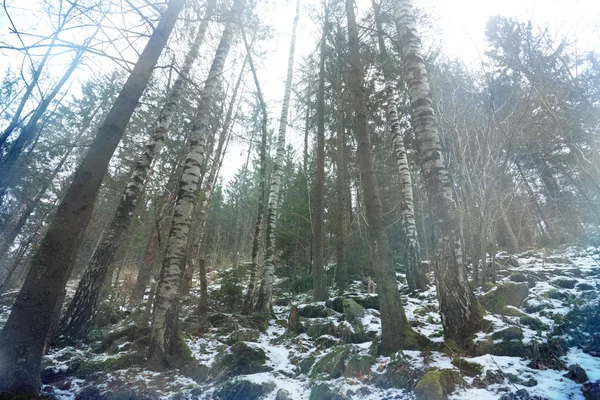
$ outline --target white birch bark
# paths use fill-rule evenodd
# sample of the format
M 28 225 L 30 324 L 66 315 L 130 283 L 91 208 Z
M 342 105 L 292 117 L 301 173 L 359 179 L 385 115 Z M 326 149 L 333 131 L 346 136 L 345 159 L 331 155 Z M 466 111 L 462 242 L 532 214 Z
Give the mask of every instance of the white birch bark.
M 400 120 L 398 115 L 395 91 L 390 74 L 389 65 L 390 59 L 386 49 L 382 34 L 382 28 L 379 5 L 373 0 L 373 7 L 375 14 L 379 49 L 381 58 L 381 65 L 384 78 L 387 103 L 388 122 L 391 130 L 398 171 L 399 171 L 402 206 L 401 213 L 401 224 L 404 236 L 404 242 L 406 276 L 408 285 L 411 290 L 423 290 L 427 288 L 428 280 L 420 268 L 421 260 L 415 218 L 414 203 L 412 183 Z
M 167 246 L 160 273 L 154 305 L 151 339 L 148 358 L 149 365 L 154 368 L 160 369 L 168 367 L 172 364 L 176 349 L 178 330 L 178 307 L 185 255 L 193 210 L 201 170 L 201 166 L 205 159 L 205 147 L 209 133 L 210 116 L 217 103 L 218 85 L 230 47 L 233 34 L 233 21 L 229 20 L 225 27 L 204 87 L 200 95 L 200 100 L 190 140 L 190 149 L 187 155 L 181 179 L 179 185 L 172 224 L 167 241 Z M 243 0 L 235 0 L 231 13 L 231 17 L 238 15 L 243 5 Z
M 296 36 L 300 7 L 300 0 L 297 0 L 288 61 L 286 83 L 279 126 L 276 156 L 274 166 L 272 179 L 269 196 L 267 212 L 266 242 L 265 251 L 265 259 L 258 300 L 256 306 L 256 311 L 262 312 L 266 312 L 270 309 L 272 297 L 272 288 L 274 276 L 275 254 L 275 245 L 276 223 L 279 195 L 281 183 L 285 151 L 285 139 L 293 76 Z
M 417 141 L 417 145 L 428 194 L 434 227 L 435 253 L 435 271 L 437 291 L 440 302 L 440 311 L 445 335 L 447 339 L 453 339 L 460 343 L 468 340 L 471 334 L 480 328 L 482 319 L 482 311 L 468 283 L 463 260 L 460 236 L 460 225 L 448 171 L 445 165 L 426 69 L 422 54 L 420 37 L 417 31 L 415 18 L 411 0 L 394 0 L 394 17 L 400 41 L 402 59 L 411 105 L 413 127 Z
M 200 254 L 200 250 L 203 244 L 203 239 L 206 222 L 206 217 L 211 200 L 215 183 L 222 163 L 222 156 L 225 152 L 229 141 L 231 123 L 233 115 L 233 111 L 236 104 L 237 96 L 243 77 L 246 63 L 245 59 L 232 94 L 232 96 L 224 123 L 217 145 L 207 179 L 204 186 L 204 195 L 201 203 L 196 225 L 196 231 L 192 240 L 191 248 L 187 251 L 188 257 L 187 264 L 184 275 L 184 281 L 182 287 L 182 295 L 188 295 L 191 285 L 196 263 Z M 207 303 L 205 296 L 201 298 L 201 306 L 205 307 Z
M 214 12 L 215 0 L 208 1 L 204 20 L 200 25 L 193 43 L 186 57 L 178 77 L 169 93 L 165 107 L 159 118 L 157 123 L 127 185 L 110 225 L 103 235 L 78 286 L 77 290 L 69 306 L 61 325 L 60 333 L 72 339 L 83 339 L 88 332 L 96 310 L 101 288 L 110 265 L 114 259 L 118 244 L 130 226 L 140 195 L 143 191 L 153 162 L 163 145 L 169 130 L 171 122 L 178 108 L 179 102 L 187 83 L 190 71 L 198 55 L 200 46 L 204 39 L 210 15 Z
M 252 58 L 251 54 L 251 50 L 244 32 L 242 32 L 243 39 L 247 54 L 249 64 L 257 92 L 257 96 L 260 108 L 262 112 L 261 125 L 261 138 L 259 174 L 260 178 L 259 185 L 259 195 L 256 220 L 252 248 L 252 264 L 251 264 L 249 281 L 242 310 L 242 315 L 250 315 L 254 308 L 254 302 L 258 277 L 259 261 L 258 262 L 264 214 L 264 207 L 266 179 L 266 155 L 268 114 Z M 247 158 L 245 168 L 247 168 L 248 160 Z M 244 250 L 244 244 L 239 249 Z M 239 253 L 237 246 L 236 249 Z

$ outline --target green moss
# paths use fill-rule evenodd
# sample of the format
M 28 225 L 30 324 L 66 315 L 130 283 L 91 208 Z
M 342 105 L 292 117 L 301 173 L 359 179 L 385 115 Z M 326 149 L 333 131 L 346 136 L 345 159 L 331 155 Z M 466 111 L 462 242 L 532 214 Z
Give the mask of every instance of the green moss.
M 325 374 L 334 379 L 341 376 L 345 367 L 345 363 L 349 355 L 349 347 L 345 345 L 343 346 L 339 346 L 335 348 L 329 353 L 316 362 L 309 374 L 311 378 L 315 378 L 320 374 Z
M 512 272 L 509 277 L 509 280 L 513 282 L 525 282 L 527 281 L 527 277 L 521 272 Z
M 577 283 L 577 281 L 573 279 L 557 278 L 559 279 L 555 279 L 550 282 L 551 284 L 559 287 L 565 289 L 573 289 Z
M 482 306 L 487 310 L 494 313 L 501 313 L 506 312 L 506 306 L 519 307 L 528 294 L 529 290 L 527 284 L 523 283 L 518 283 L 508 282 L 501 285 L 499 285 L 496 289 L 485 294 L 480 300 Z
M 529 327 L 534 330 L 538 331 L 545 330 L 549 330 L 549 326 L 538 319 L 530 316 L 524 316 L 520 318 L 520 323 Z
M 462 385 L 463 381 L 459 373 L 453 370 L 446 369 L 439 371 L 439 380 L 442 387 L 443 393 L 446 396 L 450 394 L 455 390 L 457 386 Z
M 312 388 L 309 396 L 309 400 L 335 400 L 341 399 L 345 398 L 337 394 L 337 392 L 330 388 L 327 384 L 323 383 L 316 385 Z
M 492 333 L 492 339 L 495 340 L 502 339 L 503 341 L 518 340 L 522 340 L 524 336 L 521 329 L 516 327 L 512 327 Z
M 393 388 L 409 390 L 413 389 L 423 375 L 423 371 L 420 370 L 413 367 L 413 363 L 405 358 L 402 352 L 399 352 L 391 356 L 391 361 L 387 366 L 383 374 L 376 374 L 375 385 L 378 387 L 385 389 Z
M 247 381 L 248 380 L 235 380 L 226 382 L 214 395 L 214 399 L 231 400 L 254 400 L 263 398 L 274 390 L 276 387 L 275 383 L 270 382 L 259 384 Z
M 374 362 L 375 362 L 375 358 L 371 356 L 361 356 L 357 355 L 350 358 L 344 370 L 344 376 L 349 377 L 360 376 L 365 375 L 369 373 Z
M 99 372 L 106 372 L 129 368 L 133 366 L 142 364 L 144 360 L 143 356 L 136 353 L 127 354 L 117 357 L 113 357 L 98 361 L 90 360 L 82 362 L 78 367 L 74 375 L 79 378 L 84 378 Z
M 262 349 L 250 347 L 245 342 L 238 342 L 229 348 L 227 351 L 219 353 L 216 358 L 212 370 L 215 381 L 221 381 L 236 376 L 270 371 L 272 369 L 265 365 L 267 358 L 265 353 Z
M 310 356 L 301 360 L 299 364 L 301 374 L 308 374 L 315 361 L 315 357 Z
M 445 398 L 443 389 L 440 380 L 440 373 L 437 371 L 428 371 L 421 379 L 417 384 L 415 388 L 415 396 L 417 400 L 444 400 Z
M 517 309 L 513 307 L 509 307 L 507 306 L 502 309 L 499 313 L 502 315 L 514 317 L 523 317 L 527 316 L 527 315 L 518 309 Z
M 480 375 L 482 371 L 482 366 L 479 364 L 467 361 L 458 357 L 453 359 L 451 363 L 456 367 L 465 375 L 472 377 Z
M 355 301 L 351 299 L 344 299 L 342 304 L 343 304 L 344 313 L 346 316 L 348 321 L 353 325 L 361 323 L 362 316 L 364 315 L 365 309 Z

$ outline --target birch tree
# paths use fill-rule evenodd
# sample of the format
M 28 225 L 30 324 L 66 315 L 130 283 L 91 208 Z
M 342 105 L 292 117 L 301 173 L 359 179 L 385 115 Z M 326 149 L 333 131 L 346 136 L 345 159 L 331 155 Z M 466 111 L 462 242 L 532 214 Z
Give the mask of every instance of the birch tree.
M 254 309 L 256 289 L 259 270 L 259 255 L 263 221 L 264 217 L 264 205 L 266 194 L 265 190 L 266 182 L 266 162 L 268 114 L 258 78 L 251 54 L 251 50 L 244 32 L 242 34 L 250 67 L 255 85 L 257 97 L 262 116 L 261 119 L 261 139 L 260 154 L 259 177 L 259 194 L 256 220 L 252 245 L 251 264 L 249 280 L 242 310 L 242 315 L 250 315 Z M 244 171 L 246 171 L 248 159 Z M 239 252 L 237 245 L 235 250 Z
M 39 248 L 34 255 L 24 284 L 14 304 L 10 315 L 0 335 L 0 387 L 4 389 L 4 394 L 35 397 L 39 393 L 40 383 L 39 373 L 42 353 L 53 322 L 57 318 L 55 312 L 64 299 L 66 283 L 71 273 L 77 245 L 91 217 L 94 203 L 103 177 L 111 157 L 121 139 L 127 124 L 149 80 L 155 65 L 168 40 L 185 0 L 170 0 L 168 5 L 111 109 L 100 128 L 87 154 L 75 173 L 73 180 L 58 209 Z
M 275 256 L 275 240 L 277 216 L 277 212 L 282 175 L 284 165 L 285 145 L 285 139 L 292 86 L 296 36 L 300 7 L 300 0 L 297 0 L 295 16 L 292 29 L 292 35 L 288 60 L 286 82 L 279 127 L 278 134 L 277 149 L 270 189 L 267 211 L 266 243 L 265 248 L 265 259 L 259 294 L 255 310 L 259 312 L 269 312 L 272 298 L 272 288 L 274 276 Z
M 460 225 L 448 171 L 444 161 L 427 72 L 422 54 L 420 37 L 417 31 L 412 0 L 395 0 L 394 5 L 394 19 L 397 28 L 401 49 L 401 55 L 412 111 L 412 123 L 416 138 L 420 161 L 426 186 L 434 228 L 435 252 L 434 263 L 437 293 L 440 301 L 440 311 L 445 337 L 454 340 L 459 344 L 463 343 L 481 327 L 483 312 L 468 283 L 461 246 Z
M 401 214 L 401 223 L 405 241 L 404 246 L 405 255 L 404 261 L 408 286 L 412 290 L 425 290 L 428 284 L 427 278 L 421 269 L 420 253 L 416 226 L 412 182 L 400 119 L 398 114 L 395 91 L 389 65 L 391 59 L 388 55 L 383 36 L 380 9 L 379 5 L 373 0 L 372 2 L 375 16 L 378 44 L 386 94 L 388 123 L 391 130 L 397 167 L 399 172 L 402 205 Z
M 359 50 L 359 38 L 354 9 L 354 1 L 346 0 L 346 11 L 348 23 L 349 53 L 350 68 L 349 87 L 354 109 L 354 128 L 357 141 L 357 151 L 366 215 L 368 236 L 371 249 L 372 268 L 376 284 L 376 289 L 381 306 L 381 318 L 382 330 L 380 350 L 383 353 L 391 353 L 403 348 L 418 348 L 417 335 L 410 327 L 399 295 L 393 262 L 386 228 L 383 222 L 382 206 L 371 151 L 371 143 L 368 131 L 367 120 L 367 110 L 363 71 Z
M 96 311 L 100 291 L 121 239 L 130 226 L 139 198 L 143 190 L 155 158 L 160 151 L 168 134 L 172 119 L 177 111 L 179 102 L 188 81 L 189 73 L 199 53 L 199 49 L 204 39 L 209 19 L 213 14 L 215 6 L 215 0 L 210 0 L 207 4 L 204 18 L 199 27 L 193 42 L 170 92 L 164 109 L 160 116 L 147 144 L 132 173 L 116 211 L 110 224 L 103 235 L 78 286 L 77 290 L 68 308 L 61 325 L 60 333 L 74 340 L 84 338 L 91 327 L 91 322 Z
M 201 92 L 198 108 L 191 135 L 189 151 L 187 155 L 178 189 L 173 218 L 157 286 L 152 323 L 151 341 L 148 354 L 148 363 L 150 367 L 157 369 L 167 368 L 177 362 L 179 347 L 178 309 L 185 255 L 193 210 L 200 174 L 200 167 L 205 160 L 206 144 L 209 133 L 209 122 L 211 114 L 216 108 L 219 80 L 223 72 L 225 61 L 229 52 L 233 35 L 234 21 L 240 14 L 245 0 L 234 0 L 233 5 L 204 86 Z

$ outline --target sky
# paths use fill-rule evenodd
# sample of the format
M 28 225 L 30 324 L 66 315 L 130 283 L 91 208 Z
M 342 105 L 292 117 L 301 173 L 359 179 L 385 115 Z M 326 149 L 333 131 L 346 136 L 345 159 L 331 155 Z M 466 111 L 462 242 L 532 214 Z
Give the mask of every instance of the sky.
M 578 46 L 582 50 L 600 49 L 600 0 L 413 0 L 414 6 L 423 10 L 429 17 L 432 26 L 421 26 L 426 48 L 433 41 L 442 46 L 443 51 L 449 58 L 459 58 L 470 68 L 476 69 L 480 67 L 485 49 L 484 33 L 487 20 L 496 15 L 514 17 L 522 21 L 532 21 L 534 28 L 543 29 L 547 27 L 559 36 L 577 40 Z M 277 126 L 280 109 L 283 96 L 287 59 L 295 7 L 295 0 L 270 0 L 269 12 L 277 17 L 272 19 L 275 36 L 274 50 L 264 61 L 264 69 L 260 75 L 264 91 L 270 105 L 271 126 Z M 315 19 L 307 13 L 306 7 L 302 7 L 298 30 L 299 34 L 296 55 L 296 69 L 300 59 L 315 51 L 315 44 L 319 37 L 320 26 L 315 25 Z M 221 174 L 226 182 L 233 176 L 241 164 L 240 156 L 244 149 L 234 145 L 223 166 Z M 304 139 L 302 130 L 288 127 L 287 140 L 298 152 L 302 148 Z M 372 0 L 356 0 L 359 15 L 370 10 Z M 303 4 L 318 8 L 319 0 L 302 0 Z M 290 120 L 295 120 L 294 110 L 292 106 Z
M 490 16 L 499 15 L 515 17 L 523 21 L 532 20 L 534 28 L 543 29 L 547 27 L 559 36 L 575 40 L 580 50 L 600 49 L 600 0 L 415 0 L 414 5 L 424 11 L 429 17 L 429 25 L 420 27 L 426 41 L 434 41 L 442 47 L 444 53 L 451 58 L 460 58 L 469 68 L 478 68 L 481 63 L 485 46 L 484 41 L 485 24 Z M 294 15 L 295 0 L 262 0 L 263 13 L 274 30 L 274 39 L 267 44 L 264 60 L 254 60 L 259 66 L 259 79 L 269 107 L 270 127 L 277 127 L 283 94 L 292 23 Z M 319 9 L 320 0 L 302 0 L 301 15 L 298 30 L 296 69 L 301 59 L 314 52 L 319 36 L 318 18 L 309 9 Z M 245 148 L 240 144 L 233 144 L 225 159 L 221 172 L 226 183 L 243 163 Z M 286 140 L 299 150 L 303 144 L 303 132 L 290 125 Z M 8 24 L 4 12 L 0 9 L 0 41 L 8 32 Z M 356 0 L 359 15 L 370 10 L 371 0 Z M 24 7 L 35 0 L 5 0 L 9 7 Z M 292 124 L 298 116 L 292 106 L 289 120 Z M 0 53 L 0 71 L 7 62 Z M 212 51 L 206 49 L 207 54 Z

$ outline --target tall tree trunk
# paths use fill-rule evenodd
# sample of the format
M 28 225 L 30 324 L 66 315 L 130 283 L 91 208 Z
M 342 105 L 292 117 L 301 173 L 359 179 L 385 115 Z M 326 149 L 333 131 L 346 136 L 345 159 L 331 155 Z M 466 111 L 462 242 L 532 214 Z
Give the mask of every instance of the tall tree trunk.
M 55 318 L 54 311 L 64 298 L 66 284 L 73 268 L 73 263 L 80 239 L 89 222 L 99 188 L 111 157 L 149 80 L 155 65 L 165 45 L 183 6 L 184 0 L 171 0 L 159 23 L 154 31 L 128 79 L 103 123 L 86 156 L 77 170 L 70 186 L 40 246 L 34 256 L 24 284 L 13 306 L 12 311 L 0 336 L 0 386 L 6 395 L 37 396 L 40 386 L 39 370 L 44 343 Z
M 138 270 L 138 275 L 131 294 L 131 301 L 142 301 L 147 287 L 150 282 L 152 277 L 157 275 L 157 268 L 154 266 L 156 257 L 161 247 L 161 242 L 160 238 L 164 234 L 167 227 L 166 218 L 171 215 L 172 208 L 172 204 L 175 199 L 175 187 L 180 179 L 183 167 L 184 160 L 182 160 L 173 170 L 168 181 L 161 201 L 156 206 L 155 210 L 161 210 L 158 212 L 155 211 L 155 215 L 152 232 L 147 242 L 143 257 L 144 266 Z M 150 302 L 150 308 L 153 302 Z
M 267 211 L 266 243 L 265 248 L 265 259 L 259 294 L 255 310 L 259 312 L 269 312 L 271 306 L 275 259 L 275 241 L 277 212 L 282 175 L 284 165 L 285 145 L 285 138 L 292 85 L 296 37 L 297 26 L 299 17 L 300 5 L 300 0 L 297 0 L 296 7 L 295 16 L 292 29 L 292 33 L 288 63 L 286 82 L 279 127 L 276 156 L 274 164 Z
M 208 23 L 208 19 L 214 10 L 214 0 L 206 11 L 205 20 L 201 24 L 194 41 L 187 55 L 178 77 L 169 93 L 165 107 L 159 118 L 158 122 L 140 158 L 128 183 L 111 222 L 106 230 L 87 267 L 61 324 L 60 333 L 73 340 L 79 340 L 85 338 L 92 324 L 93 317 L 96 312 L 101 288 L 122 237 L 128 230 L 134 215 L 138 200 L 143 191 L 154 160 L 163 145 L 169 130 L 172 119 L 177 111 L 179 102 L 187 83 L 189 72 L 198 55 L 200 46 L 204 38 Z
M 323 255 L 324 241 L 324 192 L 325 170 L 325 120 L 324 116 L 325 110 L 325 67 L 327 36 L 329 28 L 329 8 L 326 2 L 325 3 L 323 30 L 321 41 L 319 68 L 319 76 L 317 98 L 317 137 L 316 160 L 315 193 L 313 222 L 314 230 L 313 242 L 314 256 L 314 263 L 312 271 L 313 281 L 313 299 L 316 301 L 324 301 L 328 299 L 327 285 L 324 267 Z
M 449 176 L 442 153 L 441 142 L 436 121 L 428 78 L 422 54 L 420 37 L 417 31 L 415 18 L 411 0 L 396 0 L 394 4 L 394 16 L 401 47 L 401 55 L 411 104 L 412 122 L 423 172 L 433 221 L 435 245 L 435 271 L 437 291 L 440 302 L 440 310 L 445 337 L 462 343 L 481 327 L 483 313 L 469 285 L 463 259 L 460 236 L 460 225 Z
M 210 117 L 217 104 L 217 95 L 219 82 L 230 47 L 233 34 L 234 21 L 242 10 L 244 0 L 235 0 L 224 30 L 201 95 L 190 141 L 190 146 L 179 185 L 172 224 L 167 241 L 167 245 L 158 282 L 153 314 L 151 340 L 148 356 L 148 363 L 150 367 L 160 370 L 172 366 L 179 356 L 178 327 L 179 301 L 186 249 L 201 166 L 205 159 L 205 147 L 209 133 Z
M 382 207 L 371 150 L 371 144 L 368 130 L 366 98 L 364 86 L 363 66 L 360 59 L 358 30 L 355 17 L 353 0 L 346 0 L 346 13 L 348 22 L 349 56 L 350 66 L 349 85 L 354 111 L 354 124 L 357 143 L 357 154 L 362 184 L 369 243 L 371 248 L 371 262 L 380 304 L 382 330 L 380 352 L 386 354 L 395 352 L 402 348 L 414 348 L 418 346 L 416 334 L 409 325 L 400 297 L 396 275 L 385 225 L 383 221 Z
M 266 193 L 266 158 L 267 138 L 268 134 L 267 130 L 268 116 L 266 107 L 251 54 L 251 50 L 247 41 L 246 34 L 242 32 L 243 39 L 248 57 L 248 60 L 257 92 L 258 99 L 262 114 L 261 125 L 261 145 L 260 149 L 259 186 L 259 194 L 257 215 L 252 246 L 251 264 L 249 281 L 242 311 L 242 315 L 250 315 L 254 308 L 254 304 L 259 266 L 259 255 L 264 215 L 264 209 Z
M 342 292 L 348 290 L 349 282 L 345 257 L 346 239 L 346 216 L 347 212 L 346 179 L 346 142 L 343 106 L 340 93 L 338 96 L 338 115 L 337 144 L 337 158 L 336 195 L 338 208 L 336 218 L 336 269 L 337 283 L 339 291 Z M 341 81 L 338 89 L 341 93 Z
M 420 252 L 416 226 L 412 181 L 400 122 L 397 109 L 395 91 L 389 65 L 390 59 L 386 49 L 382 33 L 382 28 L 379 5 L 373 0 L 372 3 L 375 14 L 378 42 L 381 60 L 381 65 L 384 77 L 387 102 L 388 123 L 391 129 L 397 165 L 399 171 L 402 206 L 401 213 L 401 221 L 404 237 L 405 263 L 407 283 L 411 290 L 425 290 L 429 282 L 421 268 Z
M 231 99 L 214 155 L 210 170 L 204 185 L 204 194 L 201 202 L 196 224 L 196 230 L 191 240 L 191 245 L 188 247 L 186 259 L 187 264 L 184 272 L 184 276 L 182 284 L 182 295 L 187 295 L 191 286 L 196 262 L 199 257 L 201 248 L 203 244 L 204 231 L 206 223 L 208 210 L 212 196 L 214 187 L 222 162 L 222 157 L 225 153 L 231 132 L 230 131 L 234 108 L 236 107 L 237 95 L 242 82 L 246 63 L 245 58 L 232 94 Z M 205 299 L 201 299 L 202 305 L 206 305 Z

